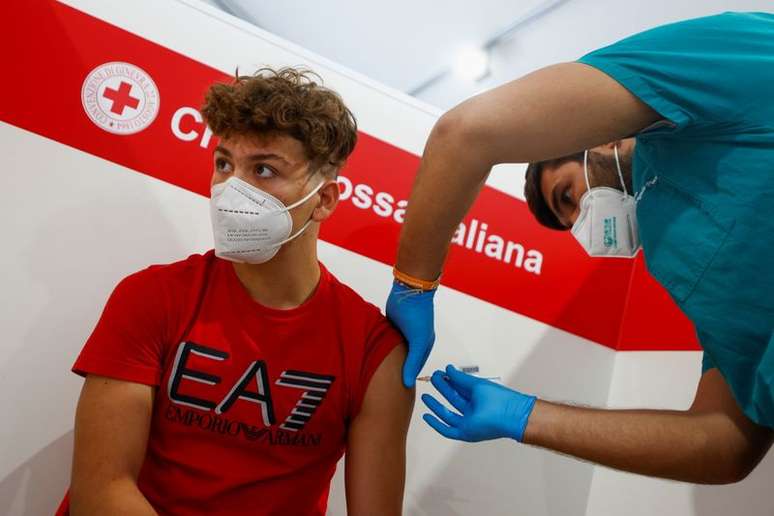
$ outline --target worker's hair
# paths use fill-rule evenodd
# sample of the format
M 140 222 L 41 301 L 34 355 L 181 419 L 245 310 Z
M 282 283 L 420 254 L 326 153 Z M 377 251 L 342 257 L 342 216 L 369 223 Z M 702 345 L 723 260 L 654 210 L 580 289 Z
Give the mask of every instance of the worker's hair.
M 557 218 L 542 195 L 541 182 L 542 173 L 545 167 L 553 168 L 561 165 L 567 162 L 583 162 L 584 152 L 580 152 L 552 159 L 530 163 L 527 168 L 525 176 L 524 194 L 527 201 L 528 207 L 540 224 L 549 228 L 557 230 L 567 230 L 571 228 L 563 225 Z
M 209 88 L 201 111 L 207 123 L 215 135 L 225 138 L 235 135 L 255 133 L 276 133 L 289 135 L 302 143 L 311 165 L 310 173 L 322 169 L 326 173 L 335 175 L 354 149 L 357 139 L 357 123 L 352 113 L 337 93 L 323 86 L 321 78 L 309 70 L 289 68 L 274 69 L 262 67 L 252 76 L 240 76 L 237 69 L 233 83 L 216 83 Z

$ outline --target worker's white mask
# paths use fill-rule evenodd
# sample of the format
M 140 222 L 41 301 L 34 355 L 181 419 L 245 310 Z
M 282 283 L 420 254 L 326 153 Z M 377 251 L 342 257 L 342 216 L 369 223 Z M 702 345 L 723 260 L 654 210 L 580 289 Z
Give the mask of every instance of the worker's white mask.
M 584 154 L 584 172 L 587 190 L 580 199 L 580 212 L 571 230 L 572 234 L 590 256 L 632 258 L 640 248 L 636 214 L 636 202 L 634 197 L 628 194 L 621 170 L 617 146 L 614 151 L 618 174 L 623 191 L 608 187 L 590 187 L 588 168 L 588 149 Z
M 233 176 L 224 182 L 212 186 L 210 205 L 216 256 L 235 262 L 259 264 L 267 262 L 274 257 L 282 245 L 294 239 L 307 229 L 313 220 L 309 220 L 295 234 L 290 235 L 293 223 L 288 211 L 305 203 L 321 188 L 325 181 L 321 181 L 314 189 L 297 202 L 286 207 L 279 199 L 250 184 Z

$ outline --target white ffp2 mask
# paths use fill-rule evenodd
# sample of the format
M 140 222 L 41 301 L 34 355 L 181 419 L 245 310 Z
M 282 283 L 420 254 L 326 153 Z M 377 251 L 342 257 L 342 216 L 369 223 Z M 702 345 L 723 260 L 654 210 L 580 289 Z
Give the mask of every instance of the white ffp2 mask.
M 212 186 L 211 193 L 210 206 L 216 256 L 235 262 L 258 264 L 264 263 L 272 259 L 283 244 L 299 236 L 312 223 L 311 219 L 294 234 L 290 235 L 293 223 L 289 211 L 310 199 L 323 186 L 324 180 L 300 200 L 286 207 L 279 199 L 236 177 L 232 176 L 224 182 Z
M 588 150 L 584 155 L 584 172 L 587 188 L 580 200 L 580 213 L 572 227 L 571 233 L 590 256 L 601 257 L 621 257 L 630 258 L 634 256 L 640 247 L 636 215 L 636 202 L 634 197 L 628 194 L 621 170 L 617 147 L 614 149 L 616 164 L 623 191 L 607 187 L 590 187 L 587 162 Z

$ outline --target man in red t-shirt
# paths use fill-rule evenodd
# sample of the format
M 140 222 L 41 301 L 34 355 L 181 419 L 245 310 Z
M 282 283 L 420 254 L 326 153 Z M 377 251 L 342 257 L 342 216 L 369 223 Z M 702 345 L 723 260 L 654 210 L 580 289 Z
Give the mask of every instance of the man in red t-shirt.
M 261 70 L 255 75 L 212 86 L 202 112 L 220 141 L 214 153 L 211 208 L 216 250 L 167 265 L 154 265 L 122 280 L 111 295 L 100 320 L 72 369 L 86 378 L 76 413 L 74 458 L 70 492 L 58 514 L 87 515 L 324 515 L 330 483 L 340 456 L 346 451 L 346 490 L 349 515 L 400 515 L 405 475 L 405 441 L 415 395 L 401 384 L 400 371 L 405 355 L 402 339 L 376 308 L 340 282 L 318 262 L 316 250 L 319 225 L 333 213 L 340 195 L 335 177 L 356 143 L 356 122 L 337 94 L 315 83 L 308 74 L 291 69 Z

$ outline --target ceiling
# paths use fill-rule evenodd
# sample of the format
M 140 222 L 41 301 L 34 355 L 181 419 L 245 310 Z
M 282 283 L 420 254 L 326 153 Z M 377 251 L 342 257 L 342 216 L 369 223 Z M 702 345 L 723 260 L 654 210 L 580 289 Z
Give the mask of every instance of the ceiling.
M 409 93 L 417 93 L 426 83 L 449 69 L 460 49 L 481 46 L 519 23 L 557 6 L 566 0 L 480 0 L 474 4 L 466 0 L 427 1 L 415 0 L 394 0 L 390 2 L 375 2 L 352 0 L 329 0 L 323 3 L 309 0 L 284 0 L 280 2 L 241 0 L 207 0 L 212 4 L 288 40 L 390 86 Z

